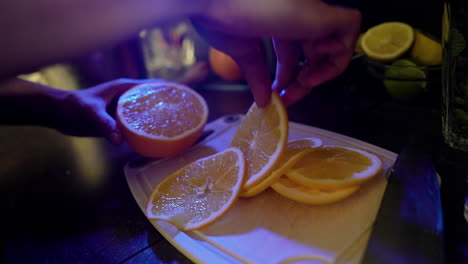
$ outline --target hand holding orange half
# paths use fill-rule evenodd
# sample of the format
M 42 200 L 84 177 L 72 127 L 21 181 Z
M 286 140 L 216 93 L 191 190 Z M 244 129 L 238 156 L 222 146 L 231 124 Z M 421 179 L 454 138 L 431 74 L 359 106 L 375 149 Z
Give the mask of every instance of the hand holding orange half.
M 162 158 L 177 155 L 190 147 L 195 142 L 202 132 L 208 118 L 208 107 L 204 99 L 197 92 L 186 86 L 179 84 L 167 82 L 161 82 L 159 83 L 150 83 L 139 85 L 125 92 L 119 99 L 116 113 L 119 126 L 125 138 L 131 147 L 138 153 L 144 156 Z

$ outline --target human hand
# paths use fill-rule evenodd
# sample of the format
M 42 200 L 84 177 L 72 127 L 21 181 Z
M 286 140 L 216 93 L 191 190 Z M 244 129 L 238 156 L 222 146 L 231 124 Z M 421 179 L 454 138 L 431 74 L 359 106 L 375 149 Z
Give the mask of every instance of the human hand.
M 240 66 L 246 80 L 250 86 L 256 102 L 260 106 L 267 104 L 272 88 L 280 93 L 285 104 L 288 105 L 296 102 L 308 93 L 312 88 L 341 74 L 350 62 L 354 50 L 354 46 L 359 33 L 361 16 L 358 10 L 329 5 L 319 0 L 222 0 L 214 1 L 206 16 L 193 18 L 194 24 L 201 34 L 210 44 L 232 56 Z M 272 36 L 277 59 L 277 65 L 275 79 L 273 84 L 266 64 L 262 48 L 261 39 Z M 304 59 L 303 67 L 299 67 L 303 55 Z
M 123 139 L 120 131 L 117 126 L 114 116 L 118 99 L 124 92 L 136 85 L 151 82 L 160 82 L 164 80 L 156 79 L 146 79 L 142 80 L 124 79 L 117 79 L 112 81 L 100 84 L 96 86 L 85 89 L 67 92 L 58 103 L 59 117 L 55 124 L 55 128 L 63 133 L 74 136 L 87 136 L 104 137 L 114 144 L 120 144 Z

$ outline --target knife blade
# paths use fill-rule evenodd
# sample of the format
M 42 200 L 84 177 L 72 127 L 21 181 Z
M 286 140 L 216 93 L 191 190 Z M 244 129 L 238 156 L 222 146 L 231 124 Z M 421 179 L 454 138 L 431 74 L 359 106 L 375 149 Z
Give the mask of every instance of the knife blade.
M 362 260 L 364 264 L 380 263 L 378 264 L 392 263 L 405 264 L 403 263 L 419 264 L 444 263 L 443 224 L 442 209 L 438 179 L 430 154 L 418 143 L 409 143 L 398 156 L 389 175 L 386 189 Z

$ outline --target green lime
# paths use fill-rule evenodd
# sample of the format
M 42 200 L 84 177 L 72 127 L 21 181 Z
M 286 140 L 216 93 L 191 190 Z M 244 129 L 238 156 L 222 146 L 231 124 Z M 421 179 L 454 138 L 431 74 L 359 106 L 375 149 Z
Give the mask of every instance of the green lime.
M 405 59 L 400 59 L 393 62 L 385 72 L 384 77 L 385 75 L 384 85 L 389 95 L 396 100 L 401 101 L 410 101 L 418 97 L 423 94 L 427 85 L 426 78 L 426 73 L 415 63 L 409 60 Z
M 459 105 L 465 105 L 465 99 L 461 97 L 457 97 L 459 96 L 455 97 L 455 103 Z
M 468 121 L 468 113 L 462 109 L 458 108 L 455 108 L 454 111 L 456 117 L 461 120 Z
M 412 67 L 416 67 L 418 66 L 415 62 L 410 59 L 397 59 L 399 60 L 395 60 L 391 65 L 392 66 L 403 66 L 401 67 L 407 66 Z

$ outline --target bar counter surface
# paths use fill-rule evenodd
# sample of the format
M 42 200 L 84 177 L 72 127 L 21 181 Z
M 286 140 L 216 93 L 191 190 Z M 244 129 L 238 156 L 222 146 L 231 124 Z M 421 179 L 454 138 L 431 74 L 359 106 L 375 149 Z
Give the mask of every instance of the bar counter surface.
M 2 217 L 2 259 L 4 264 L 21 263 L 116 263 L 193 263 L 162 237 L 146 218 L 134 199 L 126 182 L 123 166 L 137 155 L 125 144 L 114 146 L 102 139 L 86 138 L 71 138 L 49 129 L 34 127 L 0 127 L 0 161 Z M 468 227 L 463 218 L 463 202 L 468 174 L 468 155 L 448 148 L 441 140 L 439 92 L 434 92 L 418 101 L 410 103 L 398 103 L 389 98 L 380 82 L 369 76 L 364 65 L 355 60 L 342 76 L 317 88 L 299 103 L 288 107 L 289 120 L 343 134 L 397 153 L 402 149 L 411 137 L 424 137 L 433 156 L 435 166 L 442 179 L 441 192 L 444 218 L 445 248 L 446 263 L 468 263 Z M 207 100 L 210 111 L 209 122 L 226 115 L 246 113 L 253 101 L 250 91 L 243 85 L 235 86 L 210 84 L 193 87 Z

